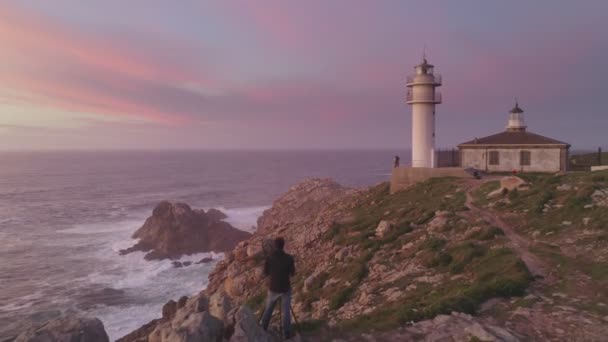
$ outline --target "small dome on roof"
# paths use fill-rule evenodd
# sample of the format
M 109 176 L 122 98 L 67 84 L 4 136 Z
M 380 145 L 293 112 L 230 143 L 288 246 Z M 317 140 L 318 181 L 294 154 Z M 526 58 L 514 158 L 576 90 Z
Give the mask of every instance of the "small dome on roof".
M 519 107 L 517 100 L 514 108 L 513 106 L 513 109 L 511 109 L 510 113 L 521 113 L 525 112 Z

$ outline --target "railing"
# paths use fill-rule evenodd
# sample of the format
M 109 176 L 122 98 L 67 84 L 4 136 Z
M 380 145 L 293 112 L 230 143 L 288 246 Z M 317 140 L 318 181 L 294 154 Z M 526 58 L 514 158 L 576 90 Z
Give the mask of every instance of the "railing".
M 573 171 L 589 171 L 592 166 L 601 166 L 608 165 L 608 152 L 602 152 L 602 148 L 598 148 L 597 152 L 579 153 L 573 153 L 570 157 L 568 161 L 568 170 Z
M 442 78 L 440 74 L 430 74 L 427 76 L 431 76 L 429 81 L 419 81 L 415 82 L 415 79 L 417 75 L 410 75 L 406 76 L 406 84 L 428 84 L 441 85 L 442 83 Z
M 408 89 L 408 91 L 406 95 L 406 102 L 427 103 L 441 103 L 442 101 L 442 96 L 440 92 L 436 91 L 434 93 L 431 97 L 422 95 L 414 96 L 414 95 L 411 89 Z
M 454 148 L 449 149 L 435 149 L 435 163 L 436 167 L 460 167 L 461 162 L 460 151 Z

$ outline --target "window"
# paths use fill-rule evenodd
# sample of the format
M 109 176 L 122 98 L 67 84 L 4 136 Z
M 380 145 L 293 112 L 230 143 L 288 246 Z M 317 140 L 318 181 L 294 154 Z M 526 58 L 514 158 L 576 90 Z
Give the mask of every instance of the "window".
M 489 165 L 499 165 L 499 152 L 497 151 L 490 151 L 489 154 Z
M 520 151 L 520 165 L 523 166 L 530 166 L 531 164 L 531 152 L 529 151 Z

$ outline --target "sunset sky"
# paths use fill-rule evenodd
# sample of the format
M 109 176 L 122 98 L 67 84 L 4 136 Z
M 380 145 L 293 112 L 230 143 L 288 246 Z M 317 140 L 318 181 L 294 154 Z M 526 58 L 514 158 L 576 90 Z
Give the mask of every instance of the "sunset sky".
M 324 0 L 312 1 L 264 0 L 167 1 L 143 0 L 5 0 L 0 2 L 0 149 L 218 149 L 410 148 L 411 110 L 405 103 L 405 77 L 421 59 L 423 49 L 443 78 L 443 102 L 437 109 L 437 146 L 446 147 L 504 130 L 507 114 L 517 96 L 531 131 L 571 143 L 574 148 L 591 148 L 608 144 L 608 116 L 606 91 L 608 74 L 608 0 L 486 1 Z

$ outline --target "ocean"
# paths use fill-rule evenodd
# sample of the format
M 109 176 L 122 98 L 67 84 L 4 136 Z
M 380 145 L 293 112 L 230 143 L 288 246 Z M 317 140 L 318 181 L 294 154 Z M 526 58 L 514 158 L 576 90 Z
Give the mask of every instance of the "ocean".
M 238 228 L 253 231 L 257 219 L 272 202 L 292 185 L 308 177 L 330 177 L 347 186 L 365 186 L 388 180 L 395 151 L 152 151 L 80 152 L 0 152 L 0 341 L 13 336 L 31 322 L 40 322 L 68 313 L 78 313 L 101 318 L 112 341 L 160 316 L 162 305 L 169 300 L 197 293 L 206 286 L 208 274 L 222 257 L 222 253 L 206 253 L 183 257 L 181 261 L 196 261 L 207 255 L 215 260 L 211 263 L 174 268 L 169 260 L 145 262 L 143 251 L 121 256 L 117 252 L 136 243 L 130 236 L 151 213 L 155 205 L 162 200 L 182 201 L 196 208 L 217 208 L 228 214 L 228 221 Z M 401 160 L 407 160 L 406 152 L 401 152 Z

